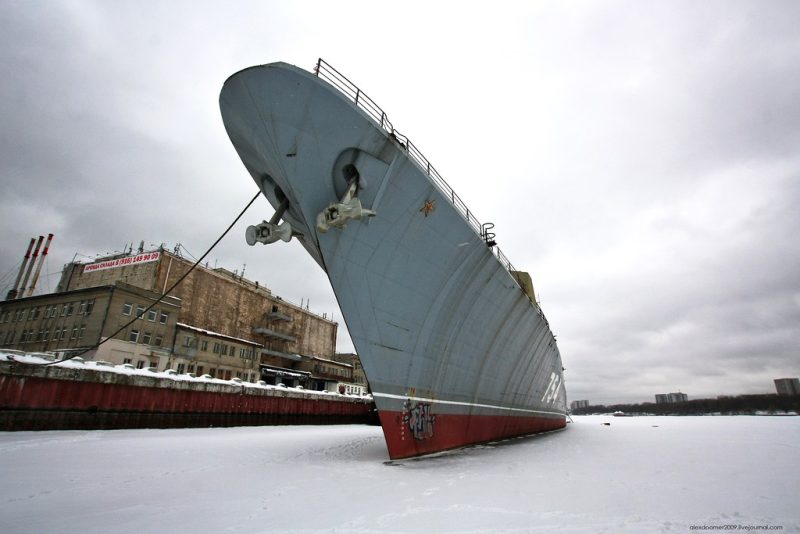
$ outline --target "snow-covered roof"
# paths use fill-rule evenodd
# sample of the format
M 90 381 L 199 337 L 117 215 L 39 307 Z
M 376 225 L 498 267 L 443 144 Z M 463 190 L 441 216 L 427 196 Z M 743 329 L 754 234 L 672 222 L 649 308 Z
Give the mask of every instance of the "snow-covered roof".
M 255 341 L 240 338 L 204 329 L 183 323 L 177 323 L 178 327 L 205 335 L 238 342 L 255 346 L 260 347 L 263 345 Z
M 353 366 L 352 364 L 348 364 L 346 363 L 320 357 L 316 356 L 311 356 L 312 360 L 317 360 L 342 366 L 352 368 Z

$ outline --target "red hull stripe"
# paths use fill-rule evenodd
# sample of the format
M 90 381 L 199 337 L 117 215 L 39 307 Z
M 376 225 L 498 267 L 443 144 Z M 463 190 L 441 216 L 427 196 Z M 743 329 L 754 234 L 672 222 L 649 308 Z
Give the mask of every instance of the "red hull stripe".
M 391 459 L 407 458 L 434 453 L 469 445 L 559 429 L 566 426 L 565 416 L 549 417 L 535 417 L 439 414 L 426 417 L 425 413 L 419 418 L 410 418 L 408 412 L 388 411 L 381 411 L 379 415 Z

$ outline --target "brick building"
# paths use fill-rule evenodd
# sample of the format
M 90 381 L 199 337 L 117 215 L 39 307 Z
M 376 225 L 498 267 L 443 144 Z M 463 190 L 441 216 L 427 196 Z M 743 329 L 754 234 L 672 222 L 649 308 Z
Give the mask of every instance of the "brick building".
M 222 268 L 212 269 L 199 266 L 172 292 L 182 303 L 179 322 L 224 335 L 251 340 L 262 345 L 266 364 L 285 365 L 296 360 L 295 355 L 333 357 L 338 324 L 273 295 L 270 290 L 257 282 L 253 282 Z M 193 263 L 175 254 L 161 250 L 132 255 L 120 255 L 103 258 L 91 264 L 73 263 L 66 267 L 56 291 L 65 291 L 107 284 L 120 281 L 161 294 L 189 270 Z

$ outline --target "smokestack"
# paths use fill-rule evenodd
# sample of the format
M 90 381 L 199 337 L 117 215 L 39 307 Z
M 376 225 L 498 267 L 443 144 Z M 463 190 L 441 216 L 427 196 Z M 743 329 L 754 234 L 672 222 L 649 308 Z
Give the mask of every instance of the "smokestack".
M 33 267 L 36 262 L 43 239 L 44 241 L 44 236 L 39 236 L 38 240 L 35 247 L 34 252 L 28 265 L 27 271 L 19 288 L 18 289 L 18 298 L 23 294 L 25 289 Z
M 48 236 L 42 255 L 34 274 L 30 287 L 28 288 L 27 295 L 28 297 L 32 296 L 38 280 L 40 273 L 42 267 L 47 255 L 49 247 L 51 243 L 54 236 L 51 232 Z
M 33 246 L 35 242 L 35 238 L 31 238 L 27 251 L 25 255 L 17 277 L 15 282 L 13 286 L 9 291 L 6 298 L 7 300 L 11 300 L 16 299 L 17 293 L 17 289 L 20 283 L 22 276 L 30 257 Z

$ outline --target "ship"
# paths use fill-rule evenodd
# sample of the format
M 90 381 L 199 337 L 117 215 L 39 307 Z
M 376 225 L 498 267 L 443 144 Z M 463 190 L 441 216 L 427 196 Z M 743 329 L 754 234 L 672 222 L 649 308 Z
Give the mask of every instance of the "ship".
M 530 275 L 513 267 L 497 245 L 492 223 L 481 223 L 416 146 L 391 123 L 386 113 L 356 85 L 321 58 L 311 72 L 283 62 L 249 67 L 230 76 L 223 85 L 219 102 L 225 130 L 245 167 L 275 211 L 269 220 L 246 228 L 247 244 L 298 241 L 327 275 L 370 386 L 391 460 L 422 456 L 467 446 L 566 428 L 566 396 L 561 355 L 553 332 L 536 298 Z

